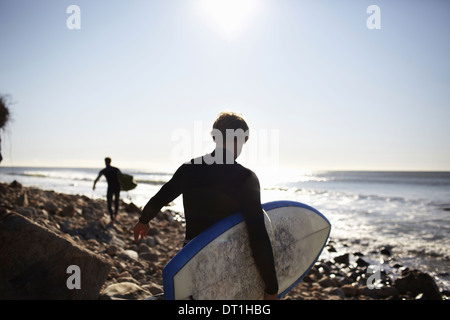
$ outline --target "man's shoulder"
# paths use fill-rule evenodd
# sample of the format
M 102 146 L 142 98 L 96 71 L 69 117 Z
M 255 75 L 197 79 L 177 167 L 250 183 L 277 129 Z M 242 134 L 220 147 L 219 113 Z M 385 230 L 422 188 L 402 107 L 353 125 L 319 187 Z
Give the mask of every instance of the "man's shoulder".
M 255 172 L 248 168 L 236 162 L 233 164 L 210 164 L 205 161 L 204 156 L 199 156 L 201 157 L 194 158 L 184 163 L 177 169 L 176 174 L 178 175 L 191 172 L 196 173 L 202 173 L 206 170 L 213 170 L 218 169 L 220 170 L 225 169 L 224 173 L 225 172 L 229 172 L 231 175 L 240 177 L 241 179 L 255 182 L 259 182 L 258 178 Z
M 248 168 L 240 164 L 236 163 L 235 166 L 236 169 L 236 173 L 243 184 L 247 186 L 250 185 L 259 185 L 259 180 L 255 172 Z
M 119 169 L 115 167 L 110 166 L 108 167 L 107 167 L 101 170 L 100 173 L 112 173 L 112 172 L 116 173 L 120 173 L 120 170 Z
M 254 172 L 250 169 L 238 163 L 236 163 L 236 167 L 241 171 L 247 175 L 252 177 L 257 178 L 257 176 L 255 172 Z

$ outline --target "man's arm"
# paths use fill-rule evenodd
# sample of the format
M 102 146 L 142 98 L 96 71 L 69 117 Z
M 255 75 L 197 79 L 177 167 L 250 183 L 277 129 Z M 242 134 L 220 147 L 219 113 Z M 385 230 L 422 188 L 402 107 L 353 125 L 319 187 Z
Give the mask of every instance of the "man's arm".
M 278 283 L 276 273 L 273 253 L 271 243 L 265 226 L 264 215 L 260 200 L 260 187 L 258 179 L 253 172 L 250 177 L 244 185 L 242 191 L 242 212 L 245 218 L 249 235 L 250 244 L 257 267 L 265 283 L 265 299 L 276 299 L 278 291 Z
M 150 199 L 144 208 L 140 218 L 134 228 L 134 238 L 136 243 L 141 239 L 147 235 L 149 228 L 149 222 L 156 216 L 163 206 L 174 200 L 176 198 L 182 193 L 183 187 L 182 182 L 182 178 L 183 166 L 181 166 L 174 175 L 158 192 L 155 196 Z
M 93 188 L 93 190 L 95 190 L 96 184 L 103 174 L 103 170 L 101 171 L 100 171 L 97 177 L 94 181 Z

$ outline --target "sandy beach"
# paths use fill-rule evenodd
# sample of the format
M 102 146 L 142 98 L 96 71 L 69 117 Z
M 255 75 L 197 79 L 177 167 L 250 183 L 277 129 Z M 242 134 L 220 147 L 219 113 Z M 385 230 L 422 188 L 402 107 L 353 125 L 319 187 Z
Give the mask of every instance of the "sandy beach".
M 131 300 L 152 298 L 160 299 L 163 293 L 162 270 L 167 263 L 181 248 L 184 235 L 184 224 L 167 206 L 151 223 L 151 228 L 148 236 L 138 244 L 134 243 L 132 231 L 140 213 L 140 208 L 133 204 L 121 201 L 119 214 L 115 222 L 111 223 L 104 200 L 91 198 L 84 196 L 65 194 L 23 186 L 18 182 L 0 184 L 0 225 L 9 217 L 14 217 L 29 221 L 43 230 L 80 248 L 108 266 L 103 283 L 99 283 L 94 299 L 120 299 Z M 333 253 L 333 258 L 326 260 L 321 257 L 310 271 L 283 299 L 288 300 L 419 300 L 428 299 L 448 300 L 450 293 L 439 288 L 431 275 L 419 270 L 412 270 L 403 266 L 399 257 L 393 258 L 389 247 L 383 248 L 373 248 L 372 252 L 390 266 L 389 270 L 375 270 L 370 268 L 363 253 L 353 250 L 350 243 L 336 243 L 334 239 L 330 239 L 323 252 L 323 257 Z M 2 277 L 8 280 L 16 270 L 3 270 Z M 16 291 L 13 299 L 30 298 Z M 40 257 L 29 256 L 30 266 Z M 28 283 L 36 282 L 35 275 L 29 275 Z M 342 252 L 338 252 L 336 248 L 347 248 Z M 1 299 L 12 299 L 4 294 Z M 18 243 L 17 248 L 8 248 L 14 250 L 20 247 Z

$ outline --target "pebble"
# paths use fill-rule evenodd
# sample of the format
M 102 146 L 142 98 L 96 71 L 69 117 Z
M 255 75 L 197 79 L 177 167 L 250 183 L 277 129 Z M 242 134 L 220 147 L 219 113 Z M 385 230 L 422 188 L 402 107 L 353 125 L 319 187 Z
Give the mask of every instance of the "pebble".
M 127 260 L 128 259 L 134 260 L 138 260 L 139 256 L 137 252 L 133 250 L 123 250 L 118 256 L 119 259 Z
M 137 284 L 133 282 L 128 282 L 124 281 L 126 282 L 115 283 L 108 286 L 103 290 L 101 294 L 100 299 L 107 300 L 142 300 L 152 296 L 150 292 L 141 287 Z

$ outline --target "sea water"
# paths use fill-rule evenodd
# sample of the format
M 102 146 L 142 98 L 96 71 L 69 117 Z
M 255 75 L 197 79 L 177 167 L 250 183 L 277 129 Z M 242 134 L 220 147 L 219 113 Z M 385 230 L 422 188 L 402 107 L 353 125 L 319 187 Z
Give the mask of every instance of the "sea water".
M 279 172 L 256 170 L 262 186 L 261 198 L 263 202 L 279 200 L 290 200 L 302 202 L 315 208 L 325 215 L 332 225 L 331 238 L 335 240 L 338 252 L 349 250 L 363 252 L 370 261 L 369 251 L 378 251 L 383 247 L 388 246 L 392 248 L 393 257 L 399 257 L 399 263 L 412 268 L 420 269 L 433 275 L 442 289 L 450 290 L 450 172 L 389 172 L 355 171 L 313 171 L 283 170 Z M 76 168 L 54 168 L 0 167 L 0 182 L 10 182 L 16 180 L 24 185 L 65 193 L 85 195 L 94 198 L 105 198 L 107 185 L 104 177 L 98 182 L 96 190 L 91 189 L 100 169 Z M 135 190 L 120 193 L 123 200 L 133 202 L 141 208 L 174 173 L 154 170 L 130 169 L 122 172 L 133 175 L 138 185 Z M 182 196 L 171 203 L 170 209 L 183 215 Z M 371 260 L 372 264 L 383 263 Z M 327 250 L 323 250 L 323 255 L 327 255 Z
M 382 247 L 390 247 L 394 257 L 398 257 L 400 264 L 427 272 L 433 275 L 441 288 L 450 289 L 450 172 L 390 172 L 324 171 L 322 172 L 290 173 L 290 177 L 276 183 L 277 187 L 272 187 L 265 190 L 265 196 L 273 200 L 281 198 L 302 202 L 313 206 L 328 218 L 332 226 L 331 237 L 335 239 L 337 245 L 342 244 L 349 245 L 352 254 L 356 251 L 364 253 L 365 259 L 376 267 L 383 264 L 384 257 L 379 254 Z M 338 253 L 346 249 L 341 247 Z
M 94 191 L 93 188 L 93 183 L 102 168 L 55 168 L 33 167 L 0 167 L 0 182 L 11 182 L 16 180 L 25 186 L 35 187 L 47 190 L 52 190 L 63 193 L 84 195 L 96 199 L 102 198 L 106 199 L 107 182 L 103 175 L 97 183 Z M 130 191 L 121 193 L 121 198 L 127 202 L 131 201 L 142 208 L 151 197 L 158 191 L 161 186 L 171 178 L 172 173 L 156 172 L 147 170 L 131 169 L 122 170 L 123 173 L 131 174 L 138 185 L 135 189 Z M 176 208 L 182 212 L 182 208 Z

